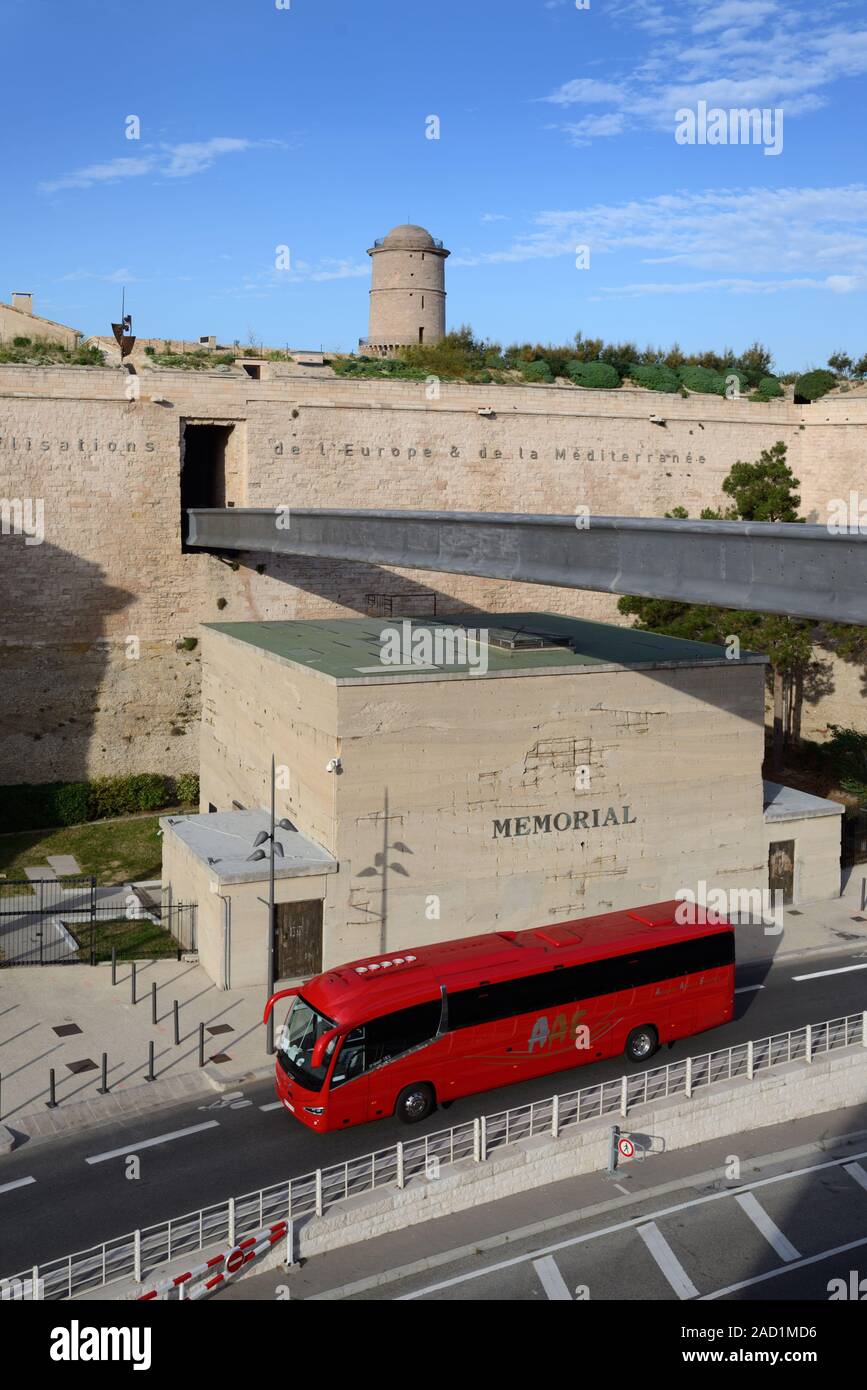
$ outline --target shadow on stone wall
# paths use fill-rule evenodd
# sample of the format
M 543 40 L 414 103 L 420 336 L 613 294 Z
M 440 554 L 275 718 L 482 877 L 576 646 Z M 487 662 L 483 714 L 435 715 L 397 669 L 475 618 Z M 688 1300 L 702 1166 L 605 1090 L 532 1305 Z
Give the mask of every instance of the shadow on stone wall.
M 101 566 L 48 543 L 26 545 L 25 536 L 4 534 L 0 538 L 0 650 L 2 689 L 0 696 L 0 785 L 27 782 L 86 780 L 101 693 L 119 638 L 109 638 L 111 616 L 131 605 L 133 594 L 107 584 Z

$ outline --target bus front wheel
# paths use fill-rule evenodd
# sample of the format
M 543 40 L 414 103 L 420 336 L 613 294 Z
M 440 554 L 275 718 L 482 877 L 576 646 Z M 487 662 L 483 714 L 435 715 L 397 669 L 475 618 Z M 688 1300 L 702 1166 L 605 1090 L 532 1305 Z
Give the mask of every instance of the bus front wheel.
M 646 1024 L 632 1030 L 627 1039 L 625 1049 L 625 1055 L 631 1062 L 640 1062 L 652 1057 L 657 1050 L 659 1045 L 657 1030 L 652 1025 Z
M 415 1083 L 404 1088 L 398 1096 L 395 1108 L 395 1114 L 404 1124 L 414 1124 L 423 1120 L 434 1110 L 435 1098 L 433 1088 L 427 1083 Z

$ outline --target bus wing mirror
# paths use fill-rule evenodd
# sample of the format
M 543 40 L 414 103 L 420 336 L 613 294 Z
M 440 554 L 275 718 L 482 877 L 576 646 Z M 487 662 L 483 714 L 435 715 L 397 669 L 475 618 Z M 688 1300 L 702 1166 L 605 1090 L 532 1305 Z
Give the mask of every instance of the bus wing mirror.
M 278 992 L 271 996 L 266 1005 L 262 1022 L 266 1025 L 276 1003 L 281 999 L 292 996 L 296 996 L 300 991 L 296 988 L 290 988 Z
M 311 1065 L 314 1069 L 322 1066 L 328 1045 L 338 1037 L 339 1029 L 332 1029 L 323 1034 L 317 1041 L 314 1046 L 311 1058 Z

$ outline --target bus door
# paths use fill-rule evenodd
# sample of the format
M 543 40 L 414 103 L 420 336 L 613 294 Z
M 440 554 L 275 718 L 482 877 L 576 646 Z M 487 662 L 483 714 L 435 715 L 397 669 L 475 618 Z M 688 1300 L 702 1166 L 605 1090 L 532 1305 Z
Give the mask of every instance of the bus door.
M 361 1026 L 343 1037 L 332 1074 L 328 1091 L 329 1130 L 335 1130 L 347 1126 L 364 1122 L 369 1118 L 368 1113 L 369 1076 L 366 1049 L 366 1029 Z

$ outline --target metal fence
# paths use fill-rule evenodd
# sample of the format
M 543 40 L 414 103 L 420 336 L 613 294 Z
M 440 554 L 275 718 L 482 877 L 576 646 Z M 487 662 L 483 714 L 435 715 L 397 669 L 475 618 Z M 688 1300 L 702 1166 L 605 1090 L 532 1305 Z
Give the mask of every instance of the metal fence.
M 790 1062 L 808 1063 L 823 1055 L 851 1046 L 867 1047 L 867 1015 L 866 1011 L 745 1043 L 551 1097 L 435 1132 L 154 1225 L 0 1280 L 0 1298 L 21 1298 L 65 1299 L 127 1278 L 140 1282 L 169 1261 L 218 1244 L 231 1246 L 275 1221 L 320 1216 L 349 1197 L 392 1186 L 401 1188 L 414 1176 L 434 1176 L 462 1159 L 484 1162 L 495 1150 L 535 1135 L 557 1136 L 565 1129 L 586 1120 L 626 1115 L 635 1107 L 675 1095 L 690 1097 L 705 1086 L 740 1077 L 749 1079 Z
M 100 900 L 94 876 L 55 880 L 0 882 L 0 968 L 25 965 L 96 964 L 111 959 L 113 948 L 119 961 L 171 957 L 196 948 L 196 904 L 174 904 L 168 907 L 134 892 L 122 897 L 116 892 Z

